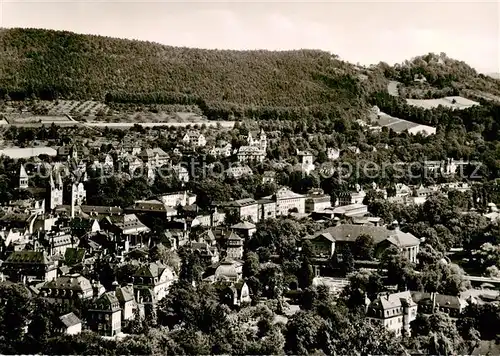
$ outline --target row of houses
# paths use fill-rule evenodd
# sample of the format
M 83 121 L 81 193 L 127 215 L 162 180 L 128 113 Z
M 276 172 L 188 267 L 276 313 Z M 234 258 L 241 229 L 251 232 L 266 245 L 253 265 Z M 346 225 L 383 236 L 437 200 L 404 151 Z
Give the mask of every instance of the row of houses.
M 383 293 L 371 302 L 368 298 L 366 304 L 366 314 L 368 319 L 377 325 L 385 327 L 388 331 L 393 331 L 398 337 L 411 335 L 411 324 L 416 318 L 418 313 L 425 314 L 432 314 L 438 311 L 446 313 L 455 318 L 460 316 L 469 303 L 475 303 L 472 299 L 468 302 L 457 296 L 452 296 L 435 293 L 406 291 L 397 293 Z

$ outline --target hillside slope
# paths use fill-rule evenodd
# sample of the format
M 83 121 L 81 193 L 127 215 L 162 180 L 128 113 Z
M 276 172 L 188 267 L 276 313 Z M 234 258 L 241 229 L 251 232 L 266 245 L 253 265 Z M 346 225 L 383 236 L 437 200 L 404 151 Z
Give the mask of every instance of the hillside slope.
M 419 56 L 400 64 L 390 67 L 387 65 L 378 65 L 388 78 L 398 81 L 402 84 L 400 92 L 400 96 L 416 99 L 430 99 L 453 95 L 463 95 L 472 98 L 481 98 L 486 94 L 500 96 L 500 81 L 489 76 L 481 74 L 464 62 L 450 58 L 443 53 L 439 54 L 430 53 L 425 55 Z
M 178 48 L 153 43 L 38 29 L 1 29 L 0 37 L 0 94 L 8 93 L 12 98 L 22 98 L 33 94 L 42 98 L 64 97 L 70 99 L 88 99 L 103 100 L 109 92 L 108 99 L 116 101 L 192 101 L 200 100 L 211 105 L 229 104 L 233 106 L 302 107 L 331 103 L 341 107 L 354 105 L 362 106 L 369 92 L 384 89 L 384 78 L 365 70 L 368 79 L 361 80 L 357 69 L 351 64 L 340 60 L 327 52 L 308 50 L 278 52 L 268 51 L 231 51 Z

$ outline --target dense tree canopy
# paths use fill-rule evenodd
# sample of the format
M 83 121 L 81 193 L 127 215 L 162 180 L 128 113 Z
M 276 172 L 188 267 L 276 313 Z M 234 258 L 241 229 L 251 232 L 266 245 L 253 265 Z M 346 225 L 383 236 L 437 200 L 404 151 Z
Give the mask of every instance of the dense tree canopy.
M 251 117 L 257 114 L 263 118 L 292 117 L 306 111 L 305 106 L 321 106 L 325 103 L 336 103 L 327 107 L 334 111 L 340 107 L 362 106 L 367 88 L 366 84 L 362 86 L 354 66 L 326 52 L 310 50 L 277 52 L 269 51 L 228 51 L 179 48 L 144 42 L 75 34 L 67 32 L 31 29 L 9 29 L 0 31 L 1 54 L 0 67 L 3 74 L 0 80 L 0 92 L 3 98 L 7 93 L 11 99 L 22 99 L 34 96 L 46 99 L 61 97 L 72 99 L 98 99 L 113 102 L 156 104 L 197 104 L 209 116 L 243 115 Z M 380 73 L 370 71 L 369 76 L 379 79 L 370 81 L 373 85 L 367 90 L 383 89 L 384 80 Z

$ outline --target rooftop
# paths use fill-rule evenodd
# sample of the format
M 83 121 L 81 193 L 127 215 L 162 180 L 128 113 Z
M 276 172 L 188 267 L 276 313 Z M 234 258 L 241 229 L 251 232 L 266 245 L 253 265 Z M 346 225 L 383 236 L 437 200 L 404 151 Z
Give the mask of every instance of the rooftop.
M 81 323 L 81 320 L 72 312 L 69 313 L 61 316 L 60 315 L 59 319 L 63 324 L 65 326 L 68 328 L 72 326 L 73 326 L 77 325 Z
M 245 221 L 236 224 L 232 226 L 231 225 L 231 229 L 248 230 L 257 228 L 256 227 L 256 225 L 250 222 Z
M 358 236 L 366 234 L 372 237 L 375 243 L 379 243 L 386 240 L 398 247 L 412 246 L 420 244 L 420 240 L 411 234 L 409 233 L 405 233 L 397 229 L 395 230 L 391 230 L 384 227 L 360 225 L 348 224 L 344 224 L 328 228 L 322 232 L 329 232 L 335 241 L 355 241 Z
M 92 289 L 91 283 L 88 279 L 84 277 L 79 274 L 71 274 L 67 275 L 61 276 L 54 280 L 48 282 L 44 284 L 41 288 L 43 290 L 51 289 L 66 290 L 70 290 L 82 292 Z

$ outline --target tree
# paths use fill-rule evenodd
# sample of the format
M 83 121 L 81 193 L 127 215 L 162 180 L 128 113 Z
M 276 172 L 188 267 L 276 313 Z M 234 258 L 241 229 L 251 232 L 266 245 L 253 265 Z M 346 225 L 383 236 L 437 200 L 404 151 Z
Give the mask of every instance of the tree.
M 334 269 L 339 269 L 343 275 L 347 275 L 354 271 L 354 258 L 349 245 L 345 244 L 340 246 L 336 250 L 334 255 L 330 259 L 330 266 Z
M 380 268 L 386 271 L 387 277 L 387 283 L 398 286 L 400 290 L 404 290 L 409 287 L 409 282 L 414 282 L 417 277 L 414 271 L 414 266 L 406 257 L 402 256 L 399 250 L 395 246 L 391 246 L 391 247 L 384 251 L 381 259 Z
M 290 354 L 303 355 L 307 355 L 321 349 L 322 348 L 319 342 L 318 336 L 325 325 L 325 321 L 315 313 L 310 311 L 300 311 L 294 315 L 288 323 L 285 338 L 285 351 Z
M 370 235 L 362 234 L 356 238 L 355 243 L 355 255 L 357 259 L 364 260 L 373 260 L 375 246 L 373 238 Z
M 470 288 L 470 282 L 465 278 L 463 270 L 457 265 L 447 263 L 446 261 L 440 260 L 435 264 L 424 267 L 420 274 L 424 289 L 429 292 L 436 292 L 447 295 L 458 295 L 463 291 Z
M 171 250 L 164 245 L 160 243 L 155 245 L 151 250 L 150 255 L 150 259 L 154 262 L 159 261 L 164 264 L 172 268 L 176 273 L 180 272 L 181 261 L 176 251 Z
M 52 337 L 54 333 L 58 316 L 53 306 L 51 305 L 45 300 L 36 298 L 38 299 L 33 300 L 33 310 L 31 320 L 28 326 L 28 331 L 26 336 L 24 345 L 30 347 L 26 347 L 32 350 L 30 351 L 38 350 L 38 352 L 44 350 L 50 337 Z
M 283 293 L 284 285 L 284 278 L 282 268 L 278 265 L 268 265 L 261 269 L 258 275 L 258 278 L 262 287 L 262 292 L 263 296 L 272 299 L 280 299 Z
M 298 281 L 299 286 L 301 289 L 305 289 L 311 286 L 314 278 L 314 275 L 313 268 L 310 261 L 307 257 L 303 256 L 302 259 L 300 268 L 299 272 Z
M 350 309 L 358 309 L 362 308 L 364 310 L 366 296 L 372 300 L 376 298 L 377 294 L 383 291 L 383 285 L 381 275 L 376 272 L 365 270 L 361 270 L 351 273 L 348 277 L 349 281 L 349 285 L 343 289 L 342 294 L 343 298 Z
M 483 305 L 477 304 L 471 304 L 466 307 L 463 317 L 458 325 L 463 334 L 468 333 L 470 329 L 474 329 L 478 331 L 482 340 L 493 340 L 500 332 L 500 306 L 488 303 Z
M 249 278 L 258 274 L 260 266 L 258 253 L 249 251 L 251 252 L 246 252 L 244 256 L 243 275 L 245 278 Z
M 179 275 L 179 279 L 180 279 L 188 283 L 199 282 L 201 281 L 203 272 L 204 270 L 199 255 L 195 252 L 186 252 L 186 251 L 181 254 L 182 262 Z
M 338 339 L 330 338 L 331 341 L 327 350 L 324 350 L 329 354 L 337 354 L 341 355 L 346 354 L 366 355 L 370 354 L 381 355 L 392 355 L 401 354 L 402 348 L 398 340 L 394 338 L 394 334 L 385 328 L 381 328 L 377 325 L 375 325 L 363 317 L 359 318 L 354 317 L 342 328 L 338 334 Z
M 60 355 L 64 354 L 68 355 L 73 354 L 82 354 L 86 353 L 95 354 L 112 354 L 116 347 L 116 341 L 112 340 L 104 340 L 98 335 L 92 332 L 84 331 L 82 333 L 75 335 L 65 335 L 49 339 L 47 347 L 44 353 L 60 354 Z
M 20 346 L 24 337 L 24 328 L 32 311 L 32 305 L 30 301 L 28 292 L 24 286 L 15 284 L 0 284 L 0 353 L 7 354 L 17 353 L 15 350 Z
M 465 344 L 457 329 L 455 324 L 448 315 L 440 312 L 428 316 L 429 333 L 421 336 L 420 341 L 421 347 L 425 353 L 436 355 L 441 355 L 460 354 L 466 351 L 464 348 Z
M 237 211 L 233 210 L 228 210 L 224 213 L 226 214 L 225 217 L 224 224 L 227 226 L 231 226 L 240 222 L 241 220 L 239 216 Z
M 294 257 L 296 253 L 298 245 L 298 242 L 302 240 L 301 237 L 306 235 L 305 226 L 293 220 L 280 218 L 281 219 L 267 219 L 257 224 L 257 231 L 248 242 L 248 248 L 253 251 L 255 251 L 260 247 L 265 247 L 278 254 L 284 259 L 289 259 Z

